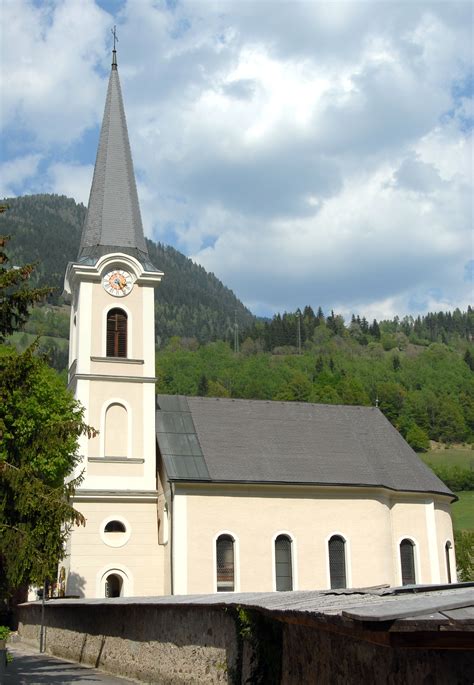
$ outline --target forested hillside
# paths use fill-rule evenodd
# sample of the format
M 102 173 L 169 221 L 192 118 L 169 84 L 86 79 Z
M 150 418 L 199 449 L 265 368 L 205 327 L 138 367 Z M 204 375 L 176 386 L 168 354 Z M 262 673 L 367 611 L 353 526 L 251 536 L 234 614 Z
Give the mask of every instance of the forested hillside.
M 172 393 L 292 401 L 373 405 L 378 404 L 386 416 L 402 433 L 415 449 L 428 449 L 430 439 L 449 443 L 472 441 L 474 437 L 474 366 L 470 363 L 472 352 L 466 340 L 465 351 L 440 343 L 433 343 L 426 347 L 403 341 L 387 351 L 379 341 L 361 345 L 346 331 L 343 335 L 331 333 L 326 324 L 322 323 L 312 341 L 306 343 L 300 354 L 279 348 L 277 354 L 261 351 L 258 344 L 249 338 L 241 345 L 241 350 L 237 355 L 223 342 L 212 343 L 193 350 L 176 339 L 157 354 L 158 391 Z
M 235 315 L 241 328 L 253 324 L 254 318 L 233 293 L 214 276 L 173 248 L 147 241 L 152 262 L 166 274 L 159 287 L 156 302 L 156 333 L 159 341 L 165 341 L 172 335 L 193 337 L 202 342 L 231 336 Z M 50 285 L 55 287 L 55 292 L 49 299 L 49 304 L 54 306 L 61 305 L 64 274 L 68 263 L 77 257 L 82 227 L 86 210 L 83 205 L 63 196 L 51 195 L 33 195 L 3 200 L 10 207 L 0 218 L 0 234 L 12 236 L 8 246 L 11 264 L 38 263 L 33 276 L 34 285 Z M 48 326 L 52 317 L 43 313 L 36 316 L 36 323 L 40 318 L 42 334 L 57 335 L 57 330 Z M 62 325 L 56 320 L 59 329 L 68 331 L 67 314 L 54 309 L 56 319 L 63 317 L 65 321 Z M 36 324 L 34 319 L 30 324 L 30 330 Z

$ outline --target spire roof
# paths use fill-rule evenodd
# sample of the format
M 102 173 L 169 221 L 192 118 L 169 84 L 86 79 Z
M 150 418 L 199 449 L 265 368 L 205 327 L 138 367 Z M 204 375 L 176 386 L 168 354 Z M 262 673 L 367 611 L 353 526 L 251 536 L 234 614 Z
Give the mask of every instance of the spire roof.
M 78 258 L 79 262 L 95 263 L 100 256 L 113 252 L 122 252 L 134 256 L 150 270 L 156 270 L 149 262 L 148 252 L 144 236 L 122 96 L 117 66 L 116 53 L 114 49 L 104 113 L 88 207 L 82 235 Z

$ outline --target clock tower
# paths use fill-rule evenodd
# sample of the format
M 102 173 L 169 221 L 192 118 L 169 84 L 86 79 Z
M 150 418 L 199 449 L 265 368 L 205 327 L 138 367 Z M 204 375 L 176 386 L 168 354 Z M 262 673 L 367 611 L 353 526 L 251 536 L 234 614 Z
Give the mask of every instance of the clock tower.
M 66 594 L 92 597 L 163 594 L 163 548 L 158 544 L 155 414 L 155 363 L 154 290 L 164 275 L 150 261 L 143 231 L 117 66 L 115 48 L 88 208 L 77 261 L 68 265 L 64 288 L 71 298 L 69 365 L 69 387 L 85 409 L 85 422 L 99 431 L 93 439 L 82 438 L 80 444 L 81 461 L 75 475 L 82 475 L 82 481 L 76 491 L 73 505 L 86 517 L 86 526 L 72 529 L 66 556 L 60 569 L 60 578 L 64 583 Z

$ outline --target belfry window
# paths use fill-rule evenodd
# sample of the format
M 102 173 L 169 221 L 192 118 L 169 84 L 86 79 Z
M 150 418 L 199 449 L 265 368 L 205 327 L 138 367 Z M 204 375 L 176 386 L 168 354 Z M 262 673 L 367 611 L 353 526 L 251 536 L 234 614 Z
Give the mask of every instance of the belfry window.
M 234 539 L 229 535 L 221 535 L 216 542 L 216 554 L 217 588 L 217 592 L 230 592 L 234 591 L 235 584 L 234 579 Z
M 127 357 L 127 315 L 123 310 L 116 308 L 109 310 L 107 317 L 107 330 L 106 353 L 107 357 Z
M 276 589 L 278 591 L 290 591 L 293 589 L 292 568 L 292 560 L 291 539 L 286 535 L 279 535 L 275 541 L 275 567 Z
M 400 556 L 402 580 L 402 585 L 416 584 L 414 556 L 414 543 L 408 539 L 403 539 L 400 544 Z
M 335 535 L 330 538 L 328 544 L 330 579 L 331 589 L 342 588 L 346 588 L 346 571 L 345 548 L 345 541 L 343 537 L 338 535 Z

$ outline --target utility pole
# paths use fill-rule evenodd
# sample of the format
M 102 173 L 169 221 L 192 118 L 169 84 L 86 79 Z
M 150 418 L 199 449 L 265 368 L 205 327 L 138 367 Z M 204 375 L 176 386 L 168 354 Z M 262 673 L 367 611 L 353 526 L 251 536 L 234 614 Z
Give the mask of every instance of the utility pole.
M 239 353 L 239 332 L 237 320 L 237 312 L 235 309 L 234 316 L 234 353 Z
M 301 355 L 301 313 L 299 309 L 296 311 L 297 325 L 297 344 L 298 354 Z

